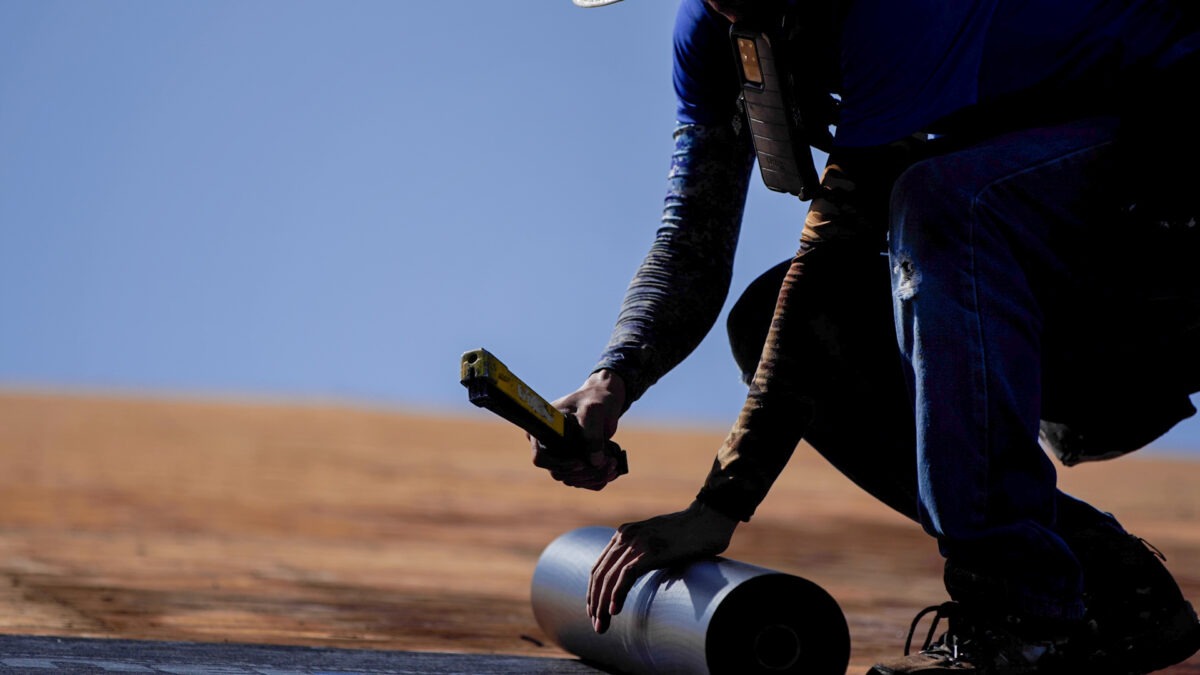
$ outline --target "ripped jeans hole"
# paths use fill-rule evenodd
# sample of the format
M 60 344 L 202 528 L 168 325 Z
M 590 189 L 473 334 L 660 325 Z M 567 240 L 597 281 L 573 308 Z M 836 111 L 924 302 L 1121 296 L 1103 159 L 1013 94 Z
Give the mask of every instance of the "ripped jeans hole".
M 900 257 L 893 267 L 894 291 L 896 298 L 902 301 L 911 300 L 916 294 L 920 280 L 920 276 L 910 258 Z

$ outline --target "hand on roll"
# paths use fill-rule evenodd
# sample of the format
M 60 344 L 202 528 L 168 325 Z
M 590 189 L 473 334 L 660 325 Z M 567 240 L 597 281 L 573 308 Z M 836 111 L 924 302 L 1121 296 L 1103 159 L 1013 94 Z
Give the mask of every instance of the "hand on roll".
M 686 510 L 622 525 L 602 552 L 592 570 L 587 595 L 587 612 L 597 633 L 604 633 L 608 628 L 612 617 L 621 611 L 625 598 L 637 579 L 646 572 L 719 554 L 727 548 L 738 521 L 722 514 L 697 501 L 692 503 Z

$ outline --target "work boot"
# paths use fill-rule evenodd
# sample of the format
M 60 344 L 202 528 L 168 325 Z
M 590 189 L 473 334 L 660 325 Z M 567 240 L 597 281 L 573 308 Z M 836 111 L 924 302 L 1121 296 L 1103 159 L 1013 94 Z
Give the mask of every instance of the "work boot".
M 962 675 L 1023 675 L 1052 673 L 1066 675 L 1090 672 L 1079 668 L 1082 663 L 1071 655 L 1077 651 L 1072 645 L 1074 635 L 1084 627 L 1061 623 L 1053 627 L 1047 624 L 1035 627 L 1033 623 L 1013 617 L 995 616 L 972 610 L 959 602 L 948 602 L 928 608 L 918 614 L 911 626 L 903 657 L 876 664 L 867 675 L 892 675 L 952 672 Z M 911 654 L 912 640 L 921 619 L 934 612 L 932 623 L 919 652 Z M 933 637 L 942 618 L 949 620 L 946 632 L 935 642 Z
M 1085 619 L 1096 637 L 1097 651 L 1094 662 L 1104 665 L 1105 671 L 1125 675 L 1141 675 L 1181 662 L 1200 650 L 1200 621 L 1164 564 L 1165 556 L 1143 540 L 1106 523 L 1098 523 L 1094 526 L 1076 529 L 1064 537 L 1080 561 L 1084 571 Z

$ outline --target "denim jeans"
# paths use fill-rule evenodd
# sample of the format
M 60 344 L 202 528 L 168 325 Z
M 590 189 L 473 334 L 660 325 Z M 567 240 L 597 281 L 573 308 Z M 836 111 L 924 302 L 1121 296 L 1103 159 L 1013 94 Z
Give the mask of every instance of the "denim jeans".
M 805 438 L 837 468 L 877 498 L 920 523 L 935 538 L 947 562 L 947 585 L 952 597 L 1009 612 L 1049 619 L 1077 619 L 1083 614 L 1081 566 L 1068 544 L 1074 529 L 1101 523 L 1120 533 L 1116 520 L 1056 489 L 1056 470 L 1038 443 L 1039 420 L 1053 411 L 1065 411 L 1065 422 L 1079 422 L 1079 402 L 1147 396 L 1176 401 L 1196 384 L 1185 378 L 1173 380 L 1171 360 L 1195 353 L 1195 333 L 1180 346 L 1177 328 L 1194 328 L 1200 308 L 1194 288 L 1178 298 L 1189 312 L 1147 306 L 1146 298 L 1177 285 L 1151 233 L 1132 232 L 1118 221 L 1119 178 L 1112 151 L 1113 119 L 1096 119 L 1008 134 L 919 162 L 902 175 L 892 194 L 889 254 L 861 270 L 862 284 L 827 297 L 805 298 L 811 337 L 804 347 L 816 416 Z M 771 312 L 766 303 L 786 267 L 782 264 L 756 281 L 729 314 L 730 335 L 742 370 L 752 372 L 756 352 L 739 344 L 761 346 Z

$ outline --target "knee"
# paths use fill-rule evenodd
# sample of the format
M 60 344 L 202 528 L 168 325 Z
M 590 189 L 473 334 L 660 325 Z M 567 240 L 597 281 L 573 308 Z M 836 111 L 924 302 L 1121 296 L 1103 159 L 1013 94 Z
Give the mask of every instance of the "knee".
M 956 169 L 951 158 L 938 157 L 919 162 L 905 170 L 895 182 L 890 197 L 890 240 L 893 254 L 897 249 L 911 251 L 921 243 L 929 245 L 931 235 L 948 240 L 956 236 L 954 230 L 969 222 L 968 216 L 974 207 L 975 195 L 964 191 L 962 181 L 956 177 Z
M 951 158 L 933 158 L 913 165 L 898 178 L 891 193 L 889 232 L 889 253 L 894 301 L 905 303 L 914 299 L 920 286 L 934 278 L 942 278 L 952 274 L 969 258 L 967 249 L 973 246 L 976 198 L 955 176 L 956 167 Z

